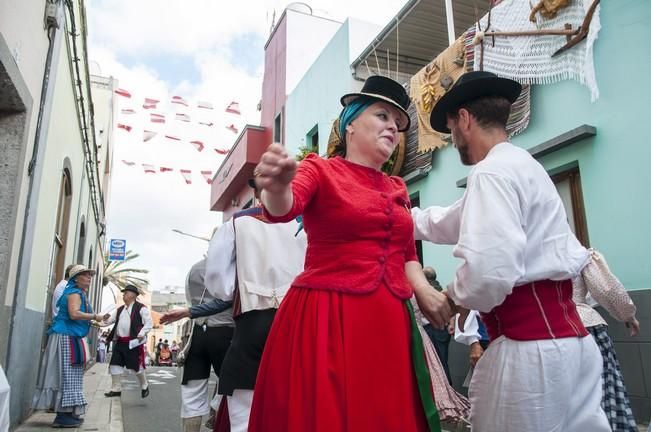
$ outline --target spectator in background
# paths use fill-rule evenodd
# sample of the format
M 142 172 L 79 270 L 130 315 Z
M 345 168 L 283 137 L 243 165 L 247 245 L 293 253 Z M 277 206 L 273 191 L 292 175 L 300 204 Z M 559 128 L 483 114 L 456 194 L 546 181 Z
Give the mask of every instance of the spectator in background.
M 52 300 L 51 304 L 52 314 L 52 321 L 58 312 L 58 308 L 57 303 L 63 293 L 68 281 L 70 274 L 70 270 L 74 267 L 74 263 L 66 267 L 64 274 L 64 278 L 58 283 L 53 292 Z
M 442 329 L 435 328 L 428 320 L 422 324 L 426 332 L 433 344 L 444 370 L 449 383 L 451 384 L 451 378 L 449 370 L 448 361 L 449 345 L 451 338 L 451 334 L 454 330 L 450 331 L 448 326 Z M 423 270 L 425 277 L 430 285 L 440 292 L 443 290 L 440 284 L 437 280 L 437 275 L 435 271 L 431 266 L 427 266 Z
M 160 353 L 164 345 L 162 338 L 160 338 L 155 348 L 155 364 L 158 365 L 159 361 Z
M 96 361 L 99 363 L 104 363 L 106 359 L 106 336 L 103 332 L 102 334 L 98 340 L 97 353 L 97 357 Z

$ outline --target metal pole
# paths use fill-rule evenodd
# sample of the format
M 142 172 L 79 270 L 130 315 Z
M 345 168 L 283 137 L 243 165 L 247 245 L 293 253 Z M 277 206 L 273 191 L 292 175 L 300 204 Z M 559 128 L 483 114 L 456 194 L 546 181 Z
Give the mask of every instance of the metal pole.
M 452 45 L 456 39 L 455 35 L 454 22 L 452 0 L 445 0 L 445 4 L 447 23 L 448 37 L 449 41 L 449 45 Z

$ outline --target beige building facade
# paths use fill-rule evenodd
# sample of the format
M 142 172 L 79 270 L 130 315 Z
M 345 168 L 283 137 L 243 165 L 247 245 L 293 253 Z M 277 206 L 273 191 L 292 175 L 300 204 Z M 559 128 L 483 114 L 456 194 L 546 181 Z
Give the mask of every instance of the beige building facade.
M 113 145 L 111 135 L 115 110 L 113 102 L 115 79 L 90 76 L 87 50 L 85 9 L 81 1 L 28 1 L 0 0 L 0 176 L 0 360 L 11 387 L 11 425 L 17 424 L 29 414 L 47 329 L 52 318 L 50 305 L 53 289 L 62 278 L 66 266 L 73 263 L 83 264 L 98 271 L 88 296 L 96 310 L 101 306 L 101 276 L 104 262 L 106 219 Z M 94 349 L 95 333 L 90 332 L 89 341 Z

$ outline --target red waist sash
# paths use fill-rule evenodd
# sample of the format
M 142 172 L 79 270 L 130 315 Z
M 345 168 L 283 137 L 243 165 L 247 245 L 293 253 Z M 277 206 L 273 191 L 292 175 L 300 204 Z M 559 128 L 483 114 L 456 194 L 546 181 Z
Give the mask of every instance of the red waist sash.
M 481 318 L 487 329 L 491 341 L 502 335 L 514 340 L 539 340 L 587 336 L 588 333 L 581 321 L 572 298 L 572 282 L 568 280 L 561 281 L 543 280 L 514 287 L 512 293 L 506 297 L 505 301 L 490 312 L 481 314 Z

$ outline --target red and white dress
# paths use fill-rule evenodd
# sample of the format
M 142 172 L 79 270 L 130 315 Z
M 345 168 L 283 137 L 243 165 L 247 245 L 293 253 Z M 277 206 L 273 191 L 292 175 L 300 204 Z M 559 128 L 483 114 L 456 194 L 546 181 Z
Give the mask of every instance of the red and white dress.
M 277 221 L 288 221 L 302 214 L 308 242 L 304 272 L 298 276 L 280 306 L 267 341 L 257 379 L 249 426 L 250 432 L 269 431 L 426 431 L 427 423 L 420 399 L 410 353 L 410 318 L 404 302 L 412 296 L 412 289 L 406 278 L 404 263 L 417 260 L 406 186 L 402 180 L 340 158 L 324 159 L 310 154 L 300 165 L 292 186 L 294 200 L 292 210 L 285 216 L 271 219 Z

